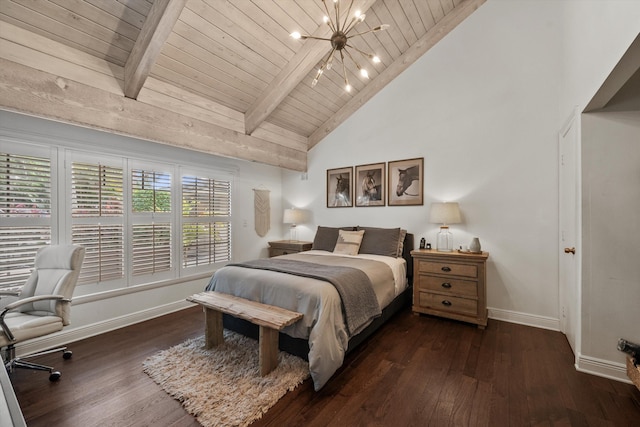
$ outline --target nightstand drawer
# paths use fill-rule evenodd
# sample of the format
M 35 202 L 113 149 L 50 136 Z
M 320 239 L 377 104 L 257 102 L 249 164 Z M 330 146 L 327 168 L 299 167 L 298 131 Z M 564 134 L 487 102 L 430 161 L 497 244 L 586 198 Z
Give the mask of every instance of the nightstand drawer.
M 466 264 L 420 260 L 418 268 L 420 273 L 429 273 L 447 275 L 460 276 L 474 278 L 478 278 L 478 269 L 476 264 Z
M 434 291 L 436 292 L 468 297 L 477 298 L 478 294 L 478 283 L 475 281 L 457 279 L 421 274 L 417 285 L 421 291 Z
M 301 252 L 293 249 L 277 248 L 270 247 L 269 250 L 269 256 L 272 257 L 294 253 L 296 253 Z
M 451 296 L 423 292 L 419 292 L 419 306 L 428 309 L 446 312 L 456 313 L 473 316 L 477 316 L 478 312 L 478 305 L 476 300 Z
M 277 256 L 290 254 L 297 253 L 310 250 L 312 246 L 312 242 L 301 241 L 291 240 L 286 241 L 275 241 L 269 242 L 269 257 L 273 257 Z

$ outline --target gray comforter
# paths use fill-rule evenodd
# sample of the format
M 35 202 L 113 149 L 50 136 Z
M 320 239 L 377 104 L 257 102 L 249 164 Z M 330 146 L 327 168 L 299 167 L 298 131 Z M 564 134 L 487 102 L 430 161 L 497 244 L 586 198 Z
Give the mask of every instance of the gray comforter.
M 320 389 L 342 364 L 348 344 L 349 334 L 344 318 L 340 294 L 331 283 L 323 280 L 275 271 L 229 265 L 218 270 L 213 276 L 206 290 L 214 290 L 281 307 L 303 313 L 303 319 L 285 328 L 283 332 L 293 337 L 308 339 L 310 348 L 309 355 L 310 372 L 316 390 Z M 386 305 L 394 291 L 394 279 L 390 268 L 382 262 L 359 258 L 299 253 L 271 259 L 290 259 L 325 266 L 356 268 L 364 273 L 370 282 L 378 304 L 378 309 Z M 372 319 L 371 318 L 357 328 L 365 328 Z
M 333 265 L 326 265 L 293 259 L 284 257 L 269 259 L 260 259 L 239 263 L 233 263 L 228 265 L 273 271 L 322 280 L 329 282 L 334 285 L 341 298 L 345 323 L 350 337 L 355 335 L 362 331 L 373 319 L 381 314 L 381 310 L 369 278 L 363 271 L 357 268 Z

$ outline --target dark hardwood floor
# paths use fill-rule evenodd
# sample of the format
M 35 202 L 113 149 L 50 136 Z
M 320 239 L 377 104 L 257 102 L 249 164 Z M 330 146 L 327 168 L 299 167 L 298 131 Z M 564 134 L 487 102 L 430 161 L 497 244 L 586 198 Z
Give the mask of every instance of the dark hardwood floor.
M 468 324 L 425 316 L 414 316 L 408 309 L 399 314 L 347 358 L 344 366 L 320 392 L 315 392 L 309 380 L 279 401 L 255 426 L 475 426 L 640 426 L 640 392 L 634 386 L 578 372 L 573 368 L 573 356 L 565 337 L 560 333 L 492 320 L 484 331 Z M 142 363 L 148 355 L 203 333 L 203 313 L 196 307 L 71 344 L 74 356 L 65 362 L 59 354 L 43 356 L 38 361 L 55 365 L 64 374 L 58 383 L 49 383 L 47 373 L 19 370 L 12 374 L 12 382 L 29 427 L 50 426 L 80 427 L 107 426 L 199 426 L 195 419 L 142 372 Z

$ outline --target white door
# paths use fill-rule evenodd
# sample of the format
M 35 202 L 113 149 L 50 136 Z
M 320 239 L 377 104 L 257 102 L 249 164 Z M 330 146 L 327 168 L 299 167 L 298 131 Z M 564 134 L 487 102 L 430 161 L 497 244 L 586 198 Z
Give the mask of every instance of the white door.
M 566 125 L 561 131 L 559 137 L 559 227 L 560 231 L 559 242 L 559 298 L 560 326 L 561 330 L 566 336 L 575 356 L 578 358 L 580 325 L 580 290 L 578 285 L 580 260 L 581 256 L 578 245 L 579 207 L 578 151 L 579 131 L 579 122 L 576 118 L 578 114 L 573 114 Z

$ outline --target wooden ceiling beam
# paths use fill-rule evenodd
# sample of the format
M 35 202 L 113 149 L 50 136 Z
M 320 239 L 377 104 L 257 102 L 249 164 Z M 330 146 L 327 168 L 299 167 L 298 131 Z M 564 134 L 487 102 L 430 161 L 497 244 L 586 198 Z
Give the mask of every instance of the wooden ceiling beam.
M 160 143 L 179 148 L 197 151 L 209 154 L 263 163 L 296 171 L 306 171 L 307 163 L 306 149 L 296 149 L 219 126 L 200 119 L 167 110 L 49 73 L 0 58 L 0 109 L 17 112 L 85 127 Z
M 245 112 L 245 131 L 249 136 L 278 106 L 305 77 L 311 70 L 329 51 L 330 45 L 325 41 L 308 39 L 304 45 L 284 67 L 267 88 Z M 351 11 L 359 10 L 364 14 L 377 0 L 364 0 L 355 4 Z M 332 34 L 327 25 L 321 24 L 311 36 L 327 38 Z M 343 13 L 341 19 L 345 18 Z
M 355 95 L 346 104 L 309 136 L 308 140 L 309 150 L 313 147 L 342 123 L 383 88 L 436 44 L 487 0 L 463 0 L 454 10 L 447 14 L 438 22 L 417 42 Z
M 160 53 L 183 9 L 188 0 L 156 0 L 153 4 L 124 67 L 124 93 L 126 97 L 136 99 Z

